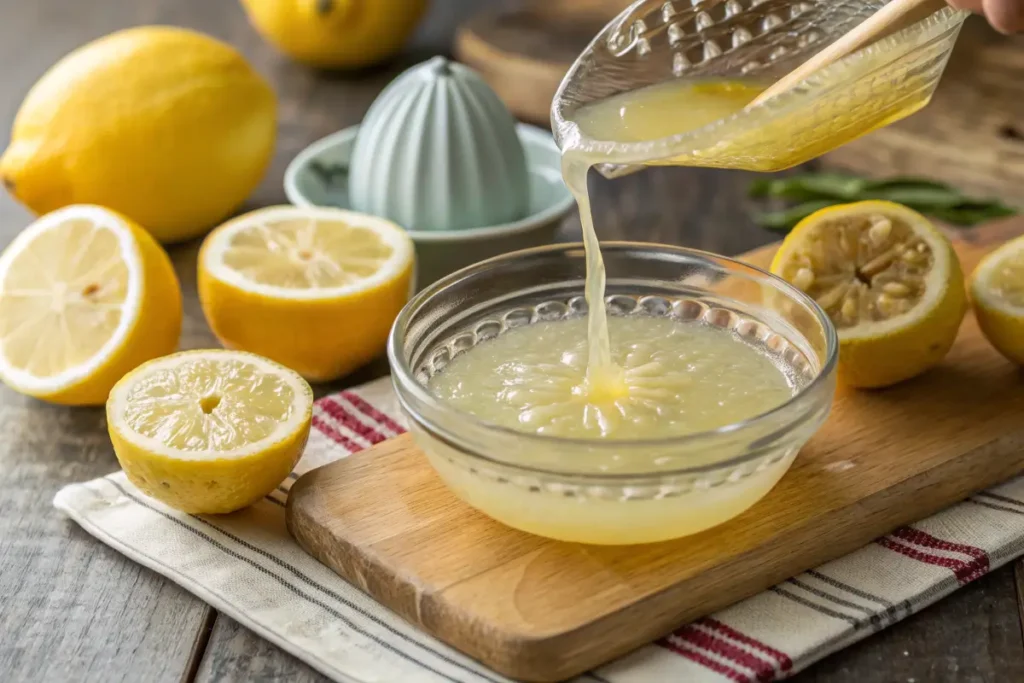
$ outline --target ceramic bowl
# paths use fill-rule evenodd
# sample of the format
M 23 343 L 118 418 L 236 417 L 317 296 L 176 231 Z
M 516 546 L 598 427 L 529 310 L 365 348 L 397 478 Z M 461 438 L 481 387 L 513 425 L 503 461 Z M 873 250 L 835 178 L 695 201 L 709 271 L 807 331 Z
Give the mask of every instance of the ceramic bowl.
M 529 215 L 515 222 L 469 229 L 445 231 L 408 231 L 416 246 L 418 263 L 417 288 L 423 288 L 444 276 L 471 264 L 505 253 L 552 243 L 563 220 L 572 209 L 575 202 L 561 179 L 560 153 L 549 132 L 527 124 L 517 124 L 517 132 L 523 145 L 529 173 L 530 205 Z M 348 193 L 349 162 L 354 149 L 358 125 L 334 133 L 310 145 L 291 162 L 285 173 L 284 188 L 289 201 L 297 206 L 328 206 L 350 208 Z

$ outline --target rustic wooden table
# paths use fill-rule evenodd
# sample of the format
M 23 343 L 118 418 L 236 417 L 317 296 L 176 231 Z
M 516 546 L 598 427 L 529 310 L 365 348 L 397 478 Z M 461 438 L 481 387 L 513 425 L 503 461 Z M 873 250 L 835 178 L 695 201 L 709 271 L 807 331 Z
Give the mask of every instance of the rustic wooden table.
M 51 498 L 62 484 L 96 477 L 117 469 L 100 410 L 50 407 L 0 388 L 0 648 L 0 679 L 11 681 L 203 681 L 260 680 L 323 681 L 322 676 L 161 577 L 137 565 L 91 537 L 52 509 Z M 281 121 L 278 150 L 271 170 L 251 200 L 252 207 L 284 202 L 281 177 L 287 161 L 309 141 L 359 120 L 377 92 L 403 66 L 448 48 L 455 23 L 479 5 L 471 0 L 437 0 L 414 43 L 398 63 L 347 77 L 315 73 L 277 56 L 256 37 L 235 1 L 199 0 L 0 0 L 0 135 L 6 135 L 20 101 L 35 79 L 54 61 L 77 45 L 122 27 L 163 22 L 196 28 L 233 43 L 274 83 L 279 93 Z M 989 574 L 931 608 L 824 661 L 795 679 L 804 683 L 1024 681 L 1024 647 L 1019 606 L 1024 586 L 1024 563 Z M 601 237 L 685 244 L 729 254 L 751 249 L 773 238 L 750 222 L 744 193 L 750 174 L 686 169 L 657 169 L 614 182 L 600 181 L 595 203 Z M 195 244 L 173 248 L 172 254 L 185 289 L 186 315 L 181 346 L 191 348 L 214 345 L 195 298 Z M 30 219 L 29 214 L 5 195 L 0 198 L 0 244 L 5 245 Z M 387 372 L 379 361 L 346 380 L 352 385 Z M 565 239 L 578 236 L 578 220 L 567 221 Z

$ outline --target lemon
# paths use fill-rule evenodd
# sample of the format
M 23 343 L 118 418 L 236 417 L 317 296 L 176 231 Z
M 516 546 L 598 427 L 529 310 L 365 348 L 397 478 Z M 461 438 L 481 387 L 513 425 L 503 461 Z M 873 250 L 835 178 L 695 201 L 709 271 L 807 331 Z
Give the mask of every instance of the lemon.
M 22 231 L 0 256 L 0 379 L 16 391 L 55 403 L 78 405 L 101 405 L 120 376 L 146 361 L 176 349 L 182 321 L 182 301 L 177 280 L 168 256 L 146 231 L 128 219 L 102 207 L 75 205 L 47 214 Z
M 268 85 L 232 47 L 194 31 L 167 27 L 141 27 L 120 31 L 81 47 L 60 60 L 30 89 L 15 118 L 10 145 L 0 159 L 0 178 L 17 199 L 40 215 L 73 203 L 97 204 L 117 210 L 146 227 L 160 242 L 175 242 L 198 236 L 228 216 L 251 192 L 265 172 L 273 151 L 276 125 L 275 97 Z
M 975 314 L 982 332 L 994 347 L 1008 359 L 1024 366 L 1024 238 L 1018 238 L 1008 242 L 986 256 L 978 265 L 971 276 L 969 288 Z
M 108 429 L 117 457 L 129 480 L 142 491 L 176 509 L 195 514 L 228 513 L 252 504 L 273 490 L 289 473 L 301 455 L 310 431 L 313 395 L 309 385 L 293 371 L 253 354 L 223 350 L 185 351 L 147 362 L 122 378 L 112 390 L 106 405 Z
M 881 201 L 866 201 L 823 209 L 802 220 L 785 239 L 772 262 L 771 271 L 808 293 L 825 310 L 837 329 L 840 344 L 839 377 L 849 385 L 859 387 L 883 387 L 914 377 L 940 362 L 952 346 L 967 307 L 964 280 L 959 261 L 948 239 L 921 215 L 902 205 Z
M 400 50 L 420 20 L 426 6 L 426 0 L 307 0 L 241 0 L 251 22 L 264 38 L 287 55 L 309 65 L 328 68 L 353 68 L 367 66 L 389 58 Z
M 205 240 L 199 254 L 198 279 L 200 301 L 210 327 L 225 346 L 258 353 L 295 370 L 312 381 L 325 381 L 347 374 L 383 352 L 392 323 L 410 296 L 415 262 L 413 246 L 408 234 L 396 224 L 376 217 L 338 209 L 282 206 L 258 210 L 234 219 L 217 228 Z

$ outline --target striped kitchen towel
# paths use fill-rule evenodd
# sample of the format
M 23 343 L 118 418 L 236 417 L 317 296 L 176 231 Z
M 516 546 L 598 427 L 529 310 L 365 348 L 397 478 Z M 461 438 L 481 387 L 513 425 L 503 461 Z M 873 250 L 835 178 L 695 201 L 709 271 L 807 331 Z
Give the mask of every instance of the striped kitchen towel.
M 285 530 L 283 505 L 294 476 L 262 502 L 233 515 L 214 517 L 183 515 L 143 495 L 119 472 L 100 479 L 64 487 L 53 503 L 95 537 L 171 580 L 338 682 L 496 682 L 508 680 L 409 625 L 301 551 Z M 917 611 L 1024 552 L 1024 477 L 978 495 L 915 525 L 898 530 L 845 557 L 802 574 L 720 612 L 682 627 L 663 639 L 576 679 L 593 683 L 752 682 L 782 679 L 826 656 Z M 402 432 L 402 418 L 387 378 L 319 400 L 314 411 L 314 428 L 298 474 Z

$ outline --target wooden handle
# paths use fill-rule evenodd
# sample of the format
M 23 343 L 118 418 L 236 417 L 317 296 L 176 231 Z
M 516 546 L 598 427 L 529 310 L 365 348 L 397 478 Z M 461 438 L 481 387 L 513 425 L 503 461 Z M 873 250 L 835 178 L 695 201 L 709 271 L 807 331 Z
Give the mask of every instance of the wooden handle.
M 815 72 L 867 45 L 905 28 L 946 6 L 945 0 L 892 0 L 874 14 L 772 85 L 751 102 L 747 107 L 753 107 L 793 87 Z

